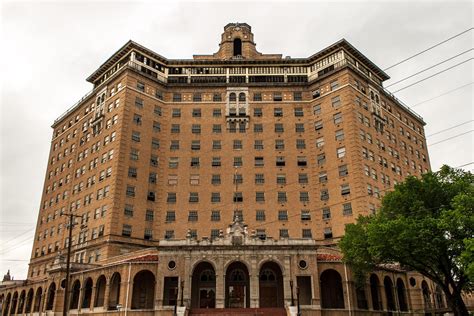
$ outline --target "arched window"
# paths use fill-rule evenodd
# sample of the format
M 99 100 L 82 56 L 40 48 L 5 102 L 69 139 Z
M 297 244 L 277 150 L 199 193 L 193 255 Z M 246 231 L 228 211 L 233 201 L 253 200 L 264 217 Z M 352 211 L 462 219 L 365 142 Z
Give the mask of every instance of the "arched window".
M 262 265 L 259 276 L 259 306 L 263 308 L 267 308 L 284 307 L 283 279 L 281 270 L 279 266 L 276 262 L 267 262 Z
M 430 294 L 431 295 L 427 282 L 423 280 L 422 283 L 422 291 L 424 303 L 425 310 L 430 309 L 431 309 L 432 305 L 431 304 Z
M 146 270 L 142 270 L 135 275 L 133 282 L 132 307 L 130 308 L 135 309 L 153 309 L 154 307 L 155 275 L 150 271 Z
M 400 278 L 398 278 L 397 281 L 397 291 L 399 306 L 401 311 L 408 311 L 408 307 L 407 303 L 405 286 L 403 280 Z
M 233 92 L 229 94 L 229 101 L 232 102 L 236 102 L 236 93 L 233 93 Z
M 25 313 L 30 313 L 32 308 L 34 292 L 33 289 L 29 288 L 31 289 L 29 290 L 27 296 L 25 309 Z
M 370 285 L 372 300 L 372 306 L 373 310 L 381 310 L 382 308 L 382 304 L 380 300 L 379 284 L 379 280 L 377 276 L 373 273 L 370 278 Z
M 117 272 L 115 272 L 112 276 L 111 278 L 110 285 L 108 308 L 109 310 L 113 310 L 117 309 L 117 305 L 119 304 L 120 292 L 121 275 Z
M 215 303 L 216 281 L 215 271 L 212 265 L 208 262 L 200 262 L 194 269 L 192 279 L 192 290 L 191 300 L 192 298 L 191 306 L 198 308 L 215 308 Z
M 88 278 L 86 281 L 83 291 L 84 291 L 83 295 L 83 299 L 81 307 L 82 308 L 87 309 L 85 308 L 90 308 L 91 303 L 92 295 L 93 282 L 91 278 Z
M 39 312 L 41 303 L 42 293 L 42 289 L 43 288 L 39 287 L 36 292 L 35 297 L 34 303 L 33 312 Z
M 239 102 L 244 102 L 246 101 L 246 97 L 245 93 L 241 92 L 240 94 L 239 92 Z
M 76 280 L 73 284 L 71 291 L 70 309 L 78 309 L 79 305 L 79 303 L 80 289 L 81 285 L 79 280 Z
M 12 298 L 10 314 L 16 314 L 16 311 L 18 299 L 18 292 L 15 291 Z
M 49 286 L 47 294 L 46 310 L 53 310 L 54 304 L 55 294 L 56 290 L 56 286 L 54 282 Z
M 393 311 L 396 310 L 394 301 L 393 288 L 393 283 L 391 279 L 387 276 L 384 279 L 384 286 L 387 303 L 387 308 L 389 311 Z
M 344 308 L 344 297 L 342 285 L 342 279 L 339 273 L 333 269 L 329 269 L 324 271 L 321 275 L 320 279 L 321 293 L 321 302 L 322 308 Z
M 17 313 L 19 314 L 23 314 L 23 308 L 24 310 L 26 292 L 27 291 L 23 290 L 20 295 L 19 302 L 18 311 Z
M 3 316 L 8 316 L 9 308 L 10 308 L 11 298 L 11 293 L 8 293 L 5 300 L 3 304 Z
M 96 284 L 96 290 L 94 302 L 94 307 L 100 307 L 104 305 L 105 290 L 106 284 L 106 279 L 104 275 L 102 275 L 97 279 Z
M 241 39 L 237 38 L 233 40 L 233 56 L 241 56 L 242 54 L 242 44 Z

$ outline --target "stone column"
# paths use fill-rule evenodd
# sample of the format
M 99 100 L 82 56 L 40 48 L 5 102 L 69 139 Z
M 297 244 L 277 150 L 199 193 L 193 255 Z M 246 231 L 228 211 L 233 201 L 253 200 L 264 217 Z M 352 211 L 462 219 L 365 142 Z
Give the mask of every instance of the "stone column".
M 185 292 L 180 295 L 183 295 L 184 305 L 190 307 L 191 301 L 191 291 L 192 279 L 191 262 L 191 258 L 188 254 L 185 257 L 185 263 L 184 270 L 183 279 L 180 279 L 178 285 L 178 292 L 179 294 L 180 286 L 180 281 L 184 280 L 185 282 L 183 292 Z M 180 300 L 180 298 L 178 295 L 178 300 Z M 179 306 L 179 301 L 178 304 Z
M 257 264 L 257 255 L 253 255 L 249 257 L 250 261 L 249 281 L 250 293 L 250 306 L 248 307 L 254 308 L 258 308 L 259 306 L 259 272 Z
M 285 306 L 290 306 L 291 304 L 291 295 L 290 280 L 292 279 L 291 262 L 291 256 L 289 255 L 285 255 L 284 257 L 283 268 L 284 268 L 282 272 L 283 276 L 283 290 Z
M 225 278 L 224 263 L 222 255 L 221 255 L 217 258 L 216 263 L 216 272 L 215 270 L 216 276 L 216 308 L 224 308 L 225 306 Z
M 96 296 L 97 288 L 97 283 L 93 283 L 92 291 L 91 296 L 90 304 L 89 306 L 89 310 L 93 310 L 94 308 Z M 97 279 L 96 280 L 97 282 Z

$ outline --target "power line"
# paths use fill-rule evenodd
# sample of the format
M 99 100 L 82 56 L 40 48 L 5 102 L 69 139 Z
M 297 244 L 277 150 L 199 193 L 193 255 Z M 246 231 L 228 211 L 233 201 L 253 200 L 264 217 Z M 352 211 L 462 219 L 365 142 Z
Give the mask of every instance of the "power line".
M 416 73 L 397 81 L 385 87 L 386 88 L 397 84 L 415 76 L 433 68 L 442 64 L 453 59 L 462 55 L 473 50 L 474 50 L 474 48 L 472 48 L 470 49 L 465 51 L 449 58 L 442 61 L 436 64 L 422 70 Z
M 470 131 L 465 132 L 448 138 L 434 143 L 428 145 L 428 146 L 432 146 L 446 141 L 450 140 L 454 138 L 456 138 L 463 135 L 473 132 L 474 130 L 470 130 Z
M 425 100 L 415 104 L 409 108 L 413 108 L 425 103 L 433 100 L 448 94 L 456 91 L 473 84 L 474 82 L 471 82 L 464 85 L 458 87 L 454 89 L 448 91 L 432 98 Z
M 465 63 L 473 59 L 474 59 L 474 58 L 470 58 L 466 60 L 450 67 L 436 73 L 420 80 L 413 83 L 409 85 L 397 90 L 392 92 L 392 93 L 396 93 L 406 89 L 410 87 L 426 80 L 436 76 L 447 71 L 452 69 Z
M 453 167 L 455 168 L 459 168 L 474 164 L 474 162 L 469 162 L 471 163 L 467 163 L 459 166 Z
M 472 27 L 468 29 L 445 40 L 434 45 L 422 51 L 400 61 L 382 70 L 385 71 L 401 64 L 407 61 L 424 53 L 430 50 L 447 42 L 464 34 L 474 29 Z
M 441 133 L 455 128 L 466 124 L 469 123 L 473 122 L 474 120 L 471 120 L 464 122 L 451 127 L 445 129 L 434 133 L 426 136 L 426 137 L 430 137 Z

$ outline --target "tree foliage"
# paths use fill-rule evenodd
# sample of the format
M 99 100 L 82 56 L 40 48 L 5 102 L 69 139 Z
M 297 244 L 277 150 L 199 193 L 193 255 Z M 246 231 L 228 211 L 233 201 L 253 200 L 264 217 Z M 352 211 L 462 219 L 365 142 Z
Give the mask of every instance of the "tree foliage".
M 383 198 L 381 208 L 375 216 L 360 217 L 356 223 L 347 226 L 345 235 L 339 244 L 344 254 L 345 261 L 351 265 L 357 280 L 362 281 L 369 271 L 380 264 L 399 263 L 402 267 L 419 272 L 440 285 L 446 296 L 448 303 L 456 315 L 464 315 L 467 311 L 461 296 L 462 291 L 473 290 L 474 212 L 474 178 L 471 173 L 443 166 L 439 172 L 426 173 L 421 178 L 409 177 Z

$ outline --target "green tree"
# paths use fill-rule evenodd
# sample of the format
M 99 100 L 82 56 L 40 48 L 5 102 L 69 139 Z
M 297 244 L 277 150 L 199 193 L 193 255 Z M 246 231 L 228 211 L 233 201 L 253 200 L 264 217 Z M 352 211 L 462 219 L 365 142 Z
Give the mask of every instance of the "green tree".
M 442 288 L 449 306 L 456 315 L 469 315 L 461 292 L 472 290 L 474 273 L 473 259 L 474 244 L 473 240 L 474 226 L 474 175 L 468 172 L 443 166 L 439 172 L 431 172 L 424 174 L 421 178 L 409 177 L 402 183 L 397 186 L 383 198 L 381 207 L 376 215 L 359 218 L 356 223 L 347 226 L 345 235 L 341 240 L 339 245 L 344 255 L 344 260 L 352 266 L 356 279 L 360 282 L 377 264 L 398 263 L 407 269 L 417 271 L 432 280 Z

